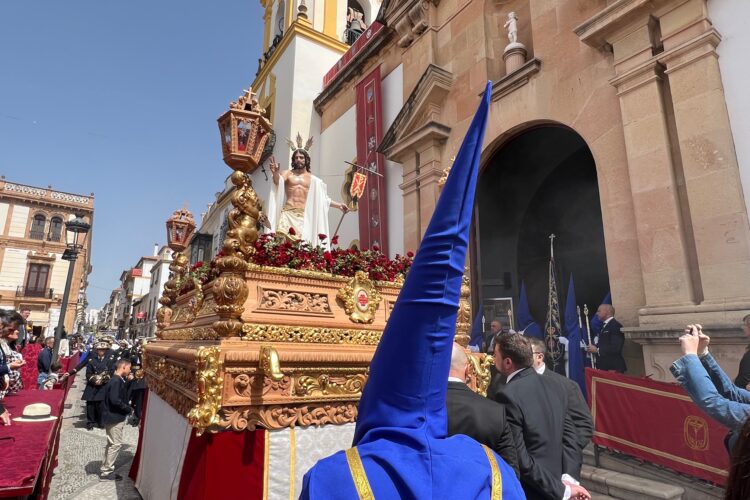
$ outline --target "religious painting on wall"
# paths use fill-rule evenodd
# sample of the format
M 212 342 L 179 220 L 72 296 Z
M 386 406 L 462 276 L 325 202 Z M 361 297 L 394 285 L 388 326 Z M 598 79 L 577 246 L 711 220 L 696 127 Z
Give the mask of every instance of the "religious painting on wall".
M 502 322 L 505 331 L 511 329 L 515 329 L 514 320 L 514 305 L 512 297 L 502 297 L 500 298 L 487 298 L 483 300 L 485 326 L 484 331 L 489 331 L 489 326 L 491 321 L 496 318 L 499 318 Z

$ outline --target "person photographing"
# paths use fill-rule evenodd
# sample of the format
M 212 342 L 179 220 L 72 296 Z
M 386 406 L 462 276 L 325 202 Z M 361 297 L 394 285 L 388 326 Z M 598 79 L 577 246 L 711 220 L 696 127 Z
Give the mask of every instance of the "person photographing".
M 710 337 L 704 333 L 700 324 L 687 325 L 685 332 L 679 339 L 683 356 L 676 360 L 669 369 L 673 375 L 690 396 L 694 403 L 715 420 L 729 428 L 730 432 L 724 442 L 730 452 L 737 441 L 741 428 L 750 415 L 750 391 L 738 388 L 720 367 L 709 351 Z

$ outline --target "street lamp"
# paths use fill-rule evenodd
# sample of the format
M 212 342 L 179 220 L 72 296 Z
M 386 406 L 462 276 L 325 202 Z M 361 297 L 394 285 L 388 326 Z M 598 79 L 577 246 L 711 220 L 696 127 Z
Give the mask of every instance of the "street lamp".
M 68 273 L 62 301 L 58 323 L 55 331 L 52 364 L 58 360 L 58 353 L 63 330 L 75 265 L 79 252 L 83 247 L 83 241 L 87 232 L 89 232 L 91 225 L 85 221 L 82 214 L 76 214 L 74 218 L 66 222 L 66 243 L 67 247 L 62 256 L 61 259 L 69 262 Z M 80 237 L 81 243 L 78 242 Z

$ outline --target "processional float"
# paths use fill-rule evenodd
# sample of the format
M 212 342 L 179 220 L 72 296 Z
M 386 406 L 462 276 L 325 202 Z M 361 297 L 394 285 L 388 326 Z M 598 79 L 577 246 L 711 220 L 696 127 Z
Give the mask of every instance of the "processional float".
M 196 225 L 187 209 L 177 210 L 167 222 L 168 244 L 173 253 L 170 280 L 166 283 L 157 316 L 157 338 L 145 347 L 145 371 L 150 393 L 140 448 L 141 464 L 136 482 L 144 498 L 159 496 L 202 498 L 221 492 L 252 498 L 296 498 L 305 472 L 319 459 L 350 446 L 359 398 L 368 376 L 368 366 L 401 287 L 403 275 L 390 282 L 374 280 L 361 270 L 350 277 L 312 270 L 262 266 L 253 263 L 261 206 L 248 174 L 258 166 L 272 129 L 252 91 L 246 91 L 219 119 L 224 162 L 233 169 L 231 200 L 233 207 L 228 216 L 228 230 L 219 255 L 212 264 L 208 276 L 191 273 L 185 252 Z M 455 341 L 468 345 L 471 317 L 469 281 L 465 276 Z M 469 384 L 481 393 L 489 385 L 491 357 L 482 354 L 472 357 L 472 375 Z M 167 412 L 172 421 L 189 425 L 187 443 L 178 449 L 157 430 L 166 426 Z M 177 455 L 169 466 L 151 461 L 151 469 L 144 471 L 148 453 L 164 453 L 163 447 L 173 446 Z M 154 487 L 148 475 L 158 475 L 172 486 L 170 491 L 144 491 Z

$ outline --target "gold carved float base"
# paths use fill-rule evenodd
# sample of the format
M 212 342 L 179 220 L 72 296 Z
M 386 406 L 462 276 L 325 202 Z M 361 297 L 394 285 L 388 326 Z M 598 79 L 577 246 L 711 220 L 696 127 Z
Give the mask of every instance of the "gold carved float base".
M 372 283 L 361 275 L 349 280 L 320 273 L 295 273 L 284 270 L 263 271 L 252 267 L 245 276 L 249 292 L 243 305 L 242 326 L 237 337 L 221 337 L 212 326 L 218 317 L 210 282 L 201 291 L 203 300 L 196 302 L 193 291 L 177 298 L 171 323 L 159 332 L 160 338 L 146 346 L 145 371 L 150 390 L 186 417 L 199 432 L 209 431 L 271 429 L 302 426 L 342 425 L 356 421 L 358 403 L 369 374 L 369 365 L 400 288 L 394 284 Z M 472 357 L 470 385 L 483 393 L 489 384 L 490 356 Z

